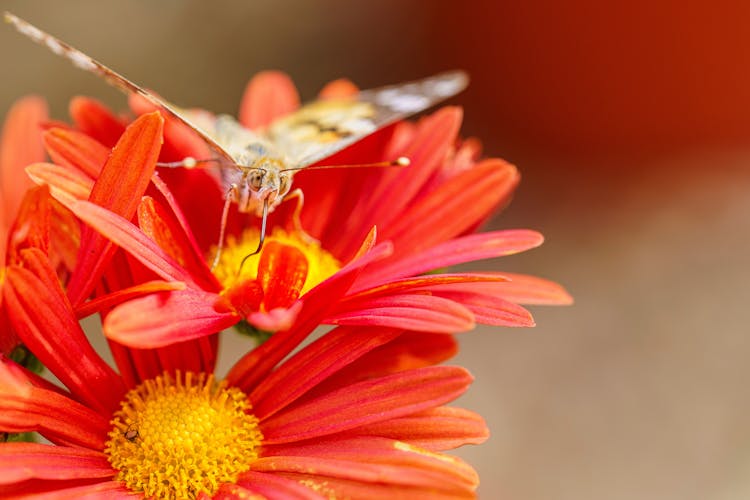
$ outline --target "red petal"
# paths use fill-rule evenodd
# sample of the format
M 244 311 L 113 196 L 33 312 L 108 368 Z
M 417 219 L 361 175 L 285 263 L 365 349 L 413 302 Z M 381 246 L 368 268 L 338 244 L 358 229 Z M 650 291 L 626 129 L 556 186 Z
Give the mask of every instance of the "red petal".
M 33 184 L 23 169 L 29 164 L 44 161 L 44 151 L 41 140 L 41 123 L 47 119 L 47 105 L 43 98 L 35 96 L 29 96 L 18 100 L 9 110 L 4 123 L 0 140 L 0 235 L 5 235 L 11 222 L 14 218 L 24 194 Z M 6 242 L 4 237 L 0 237 L 0 262 L 5 262 L 5 248 Z
M 69 201 L 79 199 L 85 200 L 89 197 L 95 181 L 79 170 L 48 163 L 35 163 L 26 168 L 27 173 L 37 184 L 49 186 L 51 192 L 55 199 Z
M 489 436 L 489 430 L 483 418 L 478 414 L 461 408 L 443 407 L 438 407 L 420 413 L 376 423 L 358 428 L 354 432 L 360 435 L 373 435 L 401 441 L 433 451 L 439 451 L 457 448 L 467 444 L 479 444 L 485 442 Z
M 54 163 L 63 166 L 74 168 L 83 172 L 93 179 L 97 178 L 111 151 L 110 149 L 85 134 L 77 131 L 58 128 L 53 128 L 44 132 L 43 138 L 45 146 Z
M 241 358 L 232 368 L 226 378 L 230 385 L 236 386 L 245 392 L 250 392 L 256 384 L 263 380 L 274 367 L 300 344 L 320 323 L 322 318 L 344 294 L 363 267 L 390 254 L 393 249 L 388 243 L 375 246 L 360 258 L 349 263 L 332 276 L 315 287 L 301 299 L 302 308 L 293 327 L 289 330 L 277 332 L 267 341 Z
M 334 311 L 325 317 L 325 323 L 345 325 L 374 325 L 420 331 L 427 331 L 447 333 L 453 333 L 471 330 L 475 325 L 475 318 L 471 311 L 466 307 L 454 301 L 436 296 L 417 294 L 407 294 L 403 295 L 390 295 L 382 297 L 368 298 L 340 303 Z
M 394 373 L 422 367 L 436 365 L 453 357 L 458 352 L 458 346 L 454 336 L 440 333 L 415 332 L 407 331 L 392 341 L 376 348 L 366 354 L 353 363 L 340 370 L 314 389 L 315 394 L 320 394 L 333 391 L 355 382 Z
M 373 192 L 368 194 L 366 206 L 363 213 L 368 213 L 367 219 L 355 221 L 358 226 L 370 227 L 376 225 L 383 229 L 395 220 L 401 219 L 405 208 L 409 205 L 425 183 L 444 159 L 450 148 L 454 143 L 458 133 L 462 119 L 462 111 L 455 107 L 445 107 L 420 121 L 416 136 L 404 153 L 412 162 L 407 168 L 390 170 L 382 174 L 382 181 Z M 411 219 L 410 224 L 420 223 L 415 219 Z
M 124 392 L 122 381 L 90 345 L 79 325 L 52 270 L 48 266 L 46 259 L 37 249 L 24 250 L 28 266 L 32 268 L 47 266 L 46 270 L 47 276 L 42 279 L 27 269 L 12 266 L 7 269 L 6 283 L 3 289 L 3 296 L 8 308 L 10 319 L 20 338 L 42 362 L 53 373 L 79 398 L 91 407 L 104 412 L 111 412 L 117 407 Z
M 185 232 L 177 219 L 165 207 L 149 196 L 145 196 L 138 208 L 138 219 L 141 230 L 152 239 L 186 270 L 201 288 L 209 290 L 219 290 L 221 286 L 206 264 L 202 256 L 196 252 L 193 243 Z
M 121 217 L 95 204 L 85 201 L 77 201 L 69 204 L 69 207 L 74 214 L 113 243 L 121 247 L 136 258 L 145 266 L 153 271 L 165 280 L 186 282 L 189 286 L 197 287 L 191 275 L 181 267 L 163 250 L 137 227 Z
M 92 98 L 88 97 L 79 96 L 72 99 L 69 106 L 69 112 L 74 123 L 82 132 L 94 138 L 100 143 L 110 148 L 114 146 L 124 132 L 126 127 L 109 109 L 100 102 Z
M 251 470 L 300 473 L 305 475 L 326 477 L 334 480 L 330 489 L 345 498 L 351 498 L 337 489 L 335 480 L 339 479 L 367 485 L 371 487 L 386 485 L 398 492 L 400 487 L 411 487 L 413 495 L 433 493 L 439 497 L 449 492 L 454 495 L 470 493 L 477 486 L 478 480 L 476 472 L 462 460 L 448 455 L 434 453 L 388 439 L 373 437 L 320 439 L 310 444 L 295 444 L 283 446 L 270 446 L 265 455 L 251 464 Z M 352 498 L 361 498 L 364 491 L 360 491 L 360 495 Z M 371 492 L 364 497 L 373 498 Z
M 117 305 L 136 298 L 158 292 L 184 290 L 187 286 L 182 282 L 151 281 L 120 290 L 98 297 L 87 302 L 76 308 L 76 314 L 78 318 L 83 318 L 95 313 L 115 307 Z
M 0 469 L 4 472 L 0 478 L 0 484 L 10 484 L 32 479 L 64 480 L 75 479 L 112 477 L 115 473 L 103 452 L 77 448 L 54 446 L 32 443 L 4 443 L 0 448 Z
M 242 125 L 250 129 L 257 129 L 269 125 L 272 121 L 296 110 L 300 103 L 299 96 L 293 83 L 287 75 L 278 71 L 264 71 L 255 75 L 247 85 L 241 101 L 239 113 L 239 120 Z
M 122 482 L 106 479 L 93 482 L 89 479 L 84 480 L 52 481 L 34 480 L 6 487 L 0 489 L 0 494 L 5 498 L 32 498 L 36 500 L 54 500 L 65 499 L 88 500 L 134 500 L 134 493 L 126 488 Z
M 71 399 L 58 388 L 49 389 L 36 385 L 37 377 L 30 378 L 22 368 L 7 359 L 0 363 L 0 428 L 7 432 L 38 432 L 51 441 L 58 444 L 79 446 L 101 450 L 107 439 L 107 432 L 112 428 L 109 424 L 110 413 L 99 413 Z
M 305 472 L 277 472 L 276 474 L 287 479 L 303 483 L 314 489 L 327 492 L 331 492 L 332 498 L 361 499 L 381 499 L 386 498 L 416 500 L 445 500 L 476 499 L 476 484 L 460 488 L 453 484 L 444 484 L 448 490 L 441 490 L 434 485 L 434 478 L 445 476 L 439 473 L 426 477 L 426 482 L 433 483 L 423 487 L 403 486 L 389 482 L 389 478 L 396 476 L 410 475 L 411 471 L 406 470 L 402 467 L 396 468 L 382 468 L 369 466 L 358 461 L 341 461 L 325 460 L 319 464 L 321 469 L 325 467 L 341 472 L 352 468 L 352 475 L 363 472 L 371 477 L 370 481 L 363 481 L 343 479 L 326 475 L 315 475 Z M 301 470 L 310 460 L 293 458 L 289 460 L 296 464 L 296 468 Z
M 145 349 L 160 347 L 175 343 L 194 339 L 218 332 L 235 324 L 240 319 L 235 312 L 218 312 L 215 305 L 219 297 L 217 294 L 193 289 L 187 289 L 182 291 L 154 294 L 128 302 L 117 307 L 108 314 L 103 325 L 104 334 L 110 339 L 130 347 Z
M 573 299 L 569 293 L 560 285 L 554 282 L 541 278 L 533 276 L 511 273 L 502 273 L 511 280 L 507 282 L 488 287 L 495 293 L 512 302 L 524 304 L 569 305 L 573 303 Z
M 160 176 L 152 176 L 152 182 L 159 192 L 160 192 L 171 209 L 173 215 L 176 219 L 193 249 L 194 253 L 197 255 L 204 255 L 196 240 L 189 223 L 181 207 L 172 192 L 161 178 Z
M 266 378 L 249 396 L 252 401 L 257 401 L 252 412 L 261 419 L 267 418 L 299 398 L 322 381 L 342 368 L 350 364 L 371 350 L 388 342 L 400 335 L 401 331 L 380 328 L 374 329 L 361 328 L 357 329 L 341 327 L 326 334 L 299 352 Z
M 113 150 L 92 190 L 90 201 L 108 209 L 128 220 L 133 216 L 153 173 L 161 146 L 162 139 L 163 119 L 158 113 L 141 116 L 128 127 Z M 78 305 L 90 294 L 99 279 L 104 268 L 111 258 L 115 249 L 113 244 L 90 228 L 84 227 L 81 236 L 81 244 L 78 263 L 69 283 L 68 292 L 72 303 Z
M 358 87 L 348 79 L 343 78 L 327 83 L 319 93 L 319 99 L 331 99 L 346 98 L 354 96 L 359 92 Z
M 355 291 L 351 290 L 346 300 L 358 300 L 362 298 L 380 295 L 388 295 L 397 292 L 401 292 L 419 290 L 431 290 L 437 287 L 459 284 L 481 283 L 486 282 L 493 283 L 509 281 L 504 276 L 498 273 L 448 273 L 444 274 L 436 274 L 389 280 L 384 284 L 367 289 Z
M 48 189 L 44 187 L 38 187 L 27 191 L 12 227 L 8 238 L 10 246 L 8 253 L 7 263 L 19 263 L 21 259 L 19 253 L 23 248 L 36 248 L 45 253 L 48 253 L 49 241 L 50 213 L 50 201 Z
M 221 498 L 225 498 L 228 500 L 235 500 L 239 498 L 253 498 L 249 496 L 244 496 L 235 493 L 243 493 L 247 491 L 262 495 L 264 499 L 273 500 L 297 499 L 324 500 L 328 498 L 314 491 L 300 482 L 281 477 L 277 474 L 260 473 L 252 471 L 248 471 L 241 474 L 234 485 L 225 484 L 213 498 L 215 500 Z M 241 491 L 237 492 L 233 491 L 235 487 L 242 487 Z M 220 496 L 226 492 L 227 496 Z
M 261 422 L 265 445 L 294 442 L 349 430 L 364 425 L 426 410 L 455 399 L 467 389 L 472 380 L 471 375 L 461 367 L 438 366 L 412 370 L 380 378 L 356 383 L 289 409 Z
M 404 256 L 376 266 L 371 266 L 362 274 L 353 287 L 357 291 L 379 285 L 385 281 L 403 277 L 419 275 L 441 268 L 472 261 L 515 254 L 541 245 L 544 237 L 536 231 L 526 230 L 504 230 L 471 235 L 447 241 L 413 255 Z
M 222 294 L 223 296 L 241 316 L 246 317 L 259 310 L 263 299 L 263 290 L 260 284 L 255 279 L 250 279 L 241 282 L 224 291 Z
M 165 142 L 163 147 L 161 156 L 166 157 L 165 161 L 172 161 L 181 160 L 188 156 L 199 159 L 205 159 L 213 156 L 205 142 L 192 128 L 163 112 L 155 105 L 138 94 L 131 94 L 128 99 L 129 106 L 136 114 L 141 115 L 156 111 L 160 113 L 165 120 L 164 133 Z M 198 112 L 210 115 L 211 113 L 201 110 L 189 110 L 193 112 Z M 155 92 L 151 91 L 151 93 L 158 96 Z
M 246 321 L 261 330 L 272 332 L 287 330 L 293 327 L 302 308 L 303 304 L 301 301 L 297 301 L 288 308 L 276 308 L 266 312 L 250 312 L 245 317 Z
M 457 175 L 437 189 L 409 207 L 405 207 L 398 220 L 384 228 L 382 238 L 392 240 L 398 249 L 414 252 L 460 235 L 486 218 L 497 205 L 507 200 L 521 178 L 515 167 L 501 160 L 486 160 L 467 172 Z
M 300 250 L 295 247 L 283 244 L 272 240 L 263 247 L 258 266 L 258 279 L 264 291 L 264 305 L 267 310 L 278 308 L 287 308 L 298 298 L 307 277 L 309 265 L 305 256 Z
M 521 306 L 505 300 L 495 295 L 476 293 L 468 287 L 459 285 L 452 290 L 446 285 L 442 290 L 433 292 L 438 296 L 443 297 L 461 304 L 472 312 L 477 323 L 499 326 L 524 327 L 534 327 L 535 323 L 530 312 Z

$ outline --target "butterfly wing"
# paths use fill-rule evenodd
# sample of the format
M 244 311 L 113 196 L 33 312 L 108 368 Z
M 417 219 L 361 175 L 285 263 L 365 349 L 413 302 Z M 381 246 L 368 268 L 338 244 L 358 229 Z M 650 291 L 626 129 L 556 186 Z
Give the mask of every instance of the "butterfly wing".
M 319 100 L 305 105 L 296 112 L 275 121 L 266 129 L 266 134 L 279 150 L 286 154 L 295 169 L 311 165 L 345 148 L 393 122 L 424 110 L 462 91 L 468 85 L 468 76 L 463 71 L 450 71 L 420 80 L 362 91 L 348 99 L 335 99 Z
M 72 62 L 74 66 L 98 75 L 111 85 L 128 94 L 136 94 L 142 97 L 168 115 L 192 129 L 200 136 L 223 163 L 234 165 L 235 161 L 230 154 L 226 151 L 208 134 L 195 124 L 176 108 L 147 91 L 116 72 L 71 46 L 12 14 L 5 12 L 4 17 L 5 21 L 11 24 L 22 34 Z

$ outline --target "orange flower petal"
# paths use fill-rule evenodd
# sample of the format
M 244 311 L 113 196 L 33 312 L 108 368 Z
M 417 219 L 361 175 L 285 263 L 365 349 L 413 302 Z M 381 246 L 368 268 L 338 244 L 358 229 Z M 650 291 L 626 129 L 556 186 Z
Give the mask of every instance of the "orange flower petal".
M 36 248 L 22 251 L 26 268 L 12 266 L 7 269 L 6 282 L 3 288 L 3 297 L 9 312 L 9 317 L 20 338 L 44 364 L 53 373 L 81 400 L 91 407 L 106 413 L 117 407 L 124 392 L 124 387 L 120 378 L 98 355 L 86 338 L 74 315 L 53 271 L 49 266 L 46 256 Z M 59 332 L 55 336 L 48 332 Z M 77 360 L 72 365 L 70 360 Z
M 223 295 L 237 312 L 244 317 L 245 317 L 259 310 L 263 301 L 264 292 L 259 282 L 251 278 L 251 280 L 246 280 L 224 291 Z
M 136 298 L 158 292 L 184 290 L 186 287 L 183 282 L 163 281 L 156 280 L 140 284 L 113 292 L 96 298 L 89 301 L 76 308 L 76 316 L 80 319 L 101 311 L 115 307 L 117 305 Z
M 533 276 L 511 273 L 502 273 L 511 280 L 496 286 L 488 287 L 495 293 L 512 302 L 524 304 L 563 305 L 569 305 L 573 303 L 573 298 L 562 286 L 557 283 L 541 278 Z
M 368 329 L 339 327 L 325 335 L 302 350 L 266 378 L 249 396 L 251 400 L 257 402 L 254 406 L 254 414 L 261 419 L 267 418 L 293 402 L 332 374 L 337 373 L 341 368 L 350 364 L 371 350 L 391 341 L 401 334 L 400 330 L 377 328 Z M 311 369 L 318 366 L 322 369 Z
M 119 216 L 98 205 L 85 201 L 73 201 L 68 206 L 72 212 L 89 226 L 103 235 L 111 242 L 121 247 L 162 278 L 167 280 L 184 282 L 193 287 L 198 287 L 189 273 L 175 262 L 170 256 L 136 226 Z
M 297 301 L 287 308 L 281 307 L 275 308 L 268 311 L 257 311 L 247 312 L 245 317 L 246 321 L 261 330 L 272 332 L 276 332 L 292 328 L 301 310 L 303 305 L 301 301 Z
M 467 172 L 459 174 L 419 201 L 405 208 L 400 218 L 384 229 L 382 237 L 396 242 L 398 248 L 408 248 L 411 253 L 431 246 L 436 243 L 458 236 L 473 227 L 486 218 L 499 203 L 507 200 L 519 182 L 520 177 L 515 167 L 501 160 L 491 159 L 479 163 Z
M 152 239 L 189 273 L 200 287 L 207 290 L 220 290 L 221 286 L 206 264 L 202 256 L 195 252 L 195 248 L 177 219 L 165 207 L 150 196 L 145 196 L 142 200 L 137 209 L 139 225 L 142 231 Z
M 458 458 L 443 454 L 437 454 L 388 439 L 369 436 L 361 437 L 338 438 L 302 444 L 292 444 L 284 446 L 270 446 L 264 457 L 257 460 L 250 466 L 252 470 L 298 473 L 306 475 L 319 476 L 323 484 L 327 478 L 351 481 L 351 486 L 360 489 L 360 494 L 351 497 L 346 493 L 347 489 L 339 490 L 338 483 L 333 491 L 347 498 L 362 498 L 363 486 L 371 487 L 384 486 L 384 478 L 387 478 L 387 489 L 383 488 L 384 497 L 393 496 L 392 488 L 397 492 L 402 492 L 399 488 L 411 488 L 411 494 L 401 498 L 433 498 L 452 493 L 451 498 L 470 493 L 478 484 L 477 474 L 470 466 Z M 371 491 L 363 497 L 370 498 L 379 497 Z
M 496 295 L 479 293 L 471 290 L 470 285 L 454 284 L 444 286 L 438 291 L 432 291 L 438 296 L 460 303 L 473 313 L 475 319 L 478 323 L 499 326 L 522 327 L 534 327 L 535 323 L 530 312 L 521 306 L 508 301 Z
M 39 184 L 49 186 L 51 193 L 59 200 L 65 200 L 88 199 L 94 184 L 94 180 L 79 170 L 55 164 L 47 163 L 36 163 L 25 167 L 29 177 Z
M 332 81 L 325 85 L 319 93 L 319 99 L 334 99 L 351 97 L 356 95 L 359 91 L 358 87 L 348 79 L 344 78 Z
M 128 127 L 113 150 L 92 190 L 90 201 L 108 209 L 128 220 L 133 216 L 153 173 L 162 143 L 163 118 L 157 112 L 140 117 Z M 78 263 L 68 286 L 68 292 L 72 303 L 78 305 L 90 294 L 100 277 L 106 264 L 110 261 L 115 249 L 114 245 L 91 228 L 84 227 L 82 231 Z
M 479 444 L 485 442 L 489 436 L 489 430 L 483 418 L 478 414 L 461 408 L 447 407 L 437 407 L 432 409 L 416 414 L 380 422 L 361 427 L 352 432 L 362 435 L 371 435 L 384 437 L 401 441 L 433 451 L 438 451 L 456 448 L 466 444 Z
M 33 184 L 26 174 L 24 169 L 29 163 L 44 161 L 44 151 L 41 140 L 41 123 L 45 121 L 48 115 L 46 103 L 43 98 L 35 96 L 29 96 L 18 100 L 9 110 L 4 123 L 0 140 L 0 235 L 6 235 L 9 226 L 14 218 L 24 194 Z M 5 236 L 0 238 L 0 262 L 5 262 Z
M 50 206 L 49 190 L 45 187 L 38 187 L 27 191 L 10 232 L 7 262 L 18 264 L 21 260 L 19 252 L 25 248 L 37 248 L 46 253 L 49 246 Z
M 193 129 L 166 113 L 162 112 L 158 107 L 138 94 L 129 94 L 128 103 L 130 107 L 137 115 L 141 115 L 156 111 L 160 113 L 165 120 L 164 131 L 165 142 L 162 148 L 161 155 L 165 161 L 178 161 L 188 156 L 199 159 L 210 158 L 214 156 L 206 144 Z M 190 112 L 203 113 L 212 117 L 211 113 L 201 110 L 195 110 L 191 109 Z M 150 92 L 158 97 L 158 93 Z
M 94 138 L 102 144 L 110 148 L 114 146 L 120 137 L 124 133 L 126 126 L 104 105 L 95 99 L 88 97 L 79 96 L 72 99 L 69 106 L 69 112 L 72 119 L 76 126 L 84 133 Z
M 459 107 L 445 107 L 426 117 L 419 123 L 416 135 L 403 155 L 411 159 L 411 164 L 406 169 L 393 169 L 383 172 L 382 180 L 375 190 L 369 195 L 369 206 L 365 213 L 370 213 L 370 219 L 364 225 L 368 227 L 377 224 L 383 230 L 390 223 L 401 218 L 405 209 L 413 200 L 424 184 L 442 162 L 458 136 L 463 114 Z M 412 224 L 418 219 L 410 219 Z
M 161 347 L 179 342 L 200 338 L 220 331 L 233 325 L 241 318 L 233 311 L 217 311 L 214 305 L 219 298 L 216 294 L 189 288 L 184 290 L 154 294 L 124 303 L 114 309 L 106 316 L 103 326 L 104 334 L 110 339 L 130 347 L 145 349 Z
M 324 319 L 326 323 L 345 325 L 377 325 L 383 327 L 401 328 L 418 331 L 427 331 L 449 333 L 468 331 L 475 327 L 475 316 L 468 307 L 457 302 L 442 297 L 422 294 L 396 294 L 385 296 L 337 303 L 337 308 Z
M 264 71 L 255 75 L 247 85 L 240 104 L 239 117 L 240 123 L 247 128 L 254 129 L 265 127 L 275 119 L 295 111 L 300 105 L 299 95 L 291 79 L 284 73 L 277 71 Z
M 392 259 L 388 262 L 368 267 L 353 286 L 353 290 L 363 290 L 380 284 L 385 278 L 393 279 L 423 274 L 441 268 L 472 261 L 515 254 L 541 245 L 544 240 L 543 236 L 535 231 L 523 229 L 519 230 L 505 230 L 469 235 L 443 242 L 413 255 L 403 255 L 398 259 Z
M 239 498 L 252 498 L 243 496 L 241 494 L 248 491 L 261 495 L 265 498 L 274 499 L 292 498 L 302 500 L 325 500 L 325 497 L 298 481 L 282 477 L 277 474 L 271 474 L 249 471 L 241 474 L 237 481 L 240 491 L 234 491 L 233 485 L 224 484 L 213 498 L 215 500 L 222 499 L 231 500 L 235 500 Z
M 261 285 L 264 292 L 264 305 L 267 310 L 278 308 L 287 308 L 299 297 L 307 277 L 309 265 L 305 256 L 298 248 L 274 241 L 264 244 L 258 266 L 258 281 Z
M 473 379 L 467 371 L 460 367 L 438 366 L 412 370 L 376 379 L 359 382 L 290 408 L 261 422 L 265 445 L 286 443 L 324 436 L 356 428 L 362 425 L 419 412 L 455 399 L 465 391 Z
M 44 132 L 43 139 L 46 149 L 55 164 L 71 167 L 79 170 L 93 179 L 97 178 L 111 151 L 111 150 L 94 139 L 78 131 L 59 128 L 52 128 Z
M 103 452 L 80 448 L 53 446 L 35 443 L 4 443 L 0 448 L 0 470 L 4 471 L 0 480 L 0 484 L 10 484 L 32 479 L 55 480 L 65 480 L 113 477 L 115 473 Z
M 315 389 L 316 393 L 322 393 L 340 388 L 358 381 L 421 367 L 436 365 L 453 357 L 458 351 L 458 345 L 454 336 L 440 333 L 406 331 L 389 343 L 377 347 L 360 358 L 354 363 L 341 369 Z
M 322 282 L 305 295 L 304 300 L 297 302 L 303 304 L 291 329 L 277 332 L 267 341 L 248 353 L 236 363 L 227 375 L 226 380 L 232 385 L 248 393 L 274 369 L 276 365 L 297 347 L 321 322 L 322 318 L 346 292 L 362 268 L 391 254 L 392 248 L 388 243 L 375 246 L 360 258 L 347 264 L 330 278 Z
M 434 274 L 426 276 L 420 276 L 390 280 L 384 284 L 370 288 L 361 290 L 353 287 L 350 291 L 347 300 L 355 300 L 378 295 L 387 295 L 396 292 L 400 292 L 420 290 L 431 290 L 442 285 L 463 284 L 488 282 L 493 283 L 509 281 L 504 276 L 498 273 L 447 273 L 445 274 Z

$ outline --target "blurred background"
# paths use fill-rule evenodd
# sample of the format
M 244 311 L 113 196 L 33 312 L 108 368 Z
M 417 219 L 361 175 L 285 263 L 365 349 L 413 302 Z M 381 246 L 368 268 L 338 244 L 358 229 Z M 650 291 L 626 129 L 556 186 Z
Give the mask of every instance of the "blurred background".
M 452 2 L 435 0 L 362 2 L 328 1 L 71 1 L 3 0 L 0 5 L 46 29 L 177 104 L 235 113 L 246 81 L 256 71 L 273 68 L 287 71 L 298 85 L 303 99 L 311 99 L 325 82 L 345 75 L 362 87 L 394 83 L 452 68 L 465 68 L 472 76 L 471 88 L 451 102 L 465 107 L 464 135 L 480 137 L 487 155 L 502 157 L 518 165 L 524 178 L 512 204 L 492 221 L 492 228 L 537 228 L 548 238 L 544 246 L 531 252 L 472 266 L 536 274 L 562 282 L 577 300 L 573 307 L 533 309 L 538 326 L 531 330 L 483 328 L 462 337 L 459 359 L 478 379 L 460 404 L 480 412 L 488 421 L 493 437 L 484 445 L 458 451 L 481 473 L 481 497 L 527 500 L 638 499 L 723 500 L 750 498 L 750 362 L 750 292 L 750 12 L 750 3 L 742 1 L 694 2 L 501 1 Z M 66 119 L 67 101 L 76 94 L 94 95 L 117 109 L 125 109 L 125 98 L 96 79 L 4 27 L 0 31 L 0 55 L 4 66 L 0 98 L 0 112 L 5 113 L 14 99 L 31 92 L 47 96 L 55 119 Z

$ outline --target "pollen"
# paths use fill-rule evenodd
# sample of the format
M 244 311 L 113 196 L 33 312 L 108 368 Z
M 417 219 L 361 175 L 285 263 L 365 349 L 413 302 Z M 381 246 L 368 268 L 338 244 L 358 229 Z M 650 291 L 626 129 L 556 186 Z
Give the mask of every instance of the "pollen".
M 215 275 L 225 288 L 230 288 L 236 283 L 250 279 L 256 279 L 259 273 L 259 267 L 263 261 L 263 253 L 274 247 L 273 242 L 298 250 L 307 262 L 307 275 L 301 290 L 302 295 L 338 271 L 341 267 L 341 263 L 332 255 L 322 247 L 318 241 L 303 233 L 297 232 L 290 232 L 278 227 L 265 240 L 264 247 L 258 255 L 250 255 L 257 249 L 260 233 L 256 228 L 250 228 L 243 231 L 239 238 L 233 235 L 228 236 L 218 264 L 213 271 Z M 275 266 L 284 264 L 275 262 Z
M 170 499 L 194 499 L 203 494 L 212 496 L 223 483 L 233 484 L 258 456 L 262 435 L 246 395 L 236 388 L 228 388 L 226 382 L 217 382 L 212 375 L 177 372 L 176 376 L 164 375 L 146 381 L 128 393 L 119 410 L 115 413 L 105 450 L 111 465 L 118 471 L 116 479 L 122 481 L 129 490 L 147 498 Z

